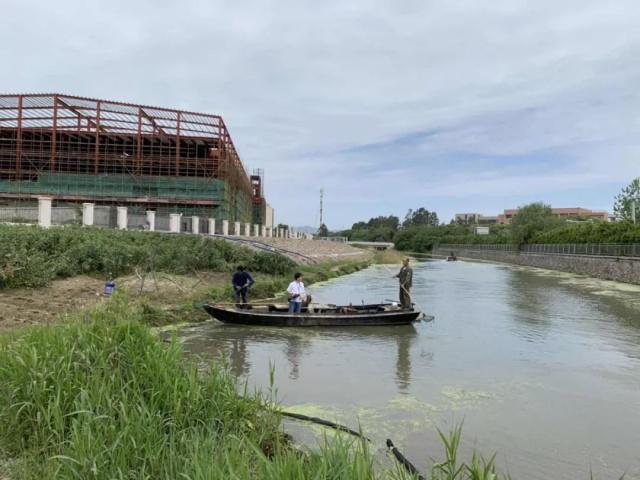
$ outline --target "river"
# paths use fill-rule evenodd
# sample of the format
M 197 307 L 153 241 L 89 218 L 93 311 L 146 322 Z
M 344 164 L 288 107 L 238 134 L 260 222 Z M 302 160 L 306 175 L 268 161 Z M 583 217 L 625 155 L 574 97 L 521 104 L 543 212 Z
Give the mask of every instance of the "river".
M 413 295 L 417 304 L 436 318 L 431 322 L 393 328 L 381 327 L 334 329 L 284 329 L 229 326 L 211 322 L 182 329 L 178 334 L 187 351 L 207 357 L 226 356 L 234 373 L 251 386 L 269 389 L 269 364 L 274 365 L 278 400 L 293 410 L 357 426 L 358 422 L 378 447 L 389 436 L 418 467 L 426 469 L 430 458 L 443 458 L 436 428 L 446 431 L 463 421 L 462 454 L 467 455 L 475 448 L 487 456 L 496 452 L 499 469 L 519 479 L 588 479 L 590 470 L 600 479 L 618 478 L 625 471 L 628 479 L 640 479 L 640 287 L 539 270 L 484 263 L 429 261 L 415 265 Z M 317 301 L 333 303 L 376 302 L 397 296 L 397 282 L 390 277 L 398 268 L 380 265 L 309 288 Z

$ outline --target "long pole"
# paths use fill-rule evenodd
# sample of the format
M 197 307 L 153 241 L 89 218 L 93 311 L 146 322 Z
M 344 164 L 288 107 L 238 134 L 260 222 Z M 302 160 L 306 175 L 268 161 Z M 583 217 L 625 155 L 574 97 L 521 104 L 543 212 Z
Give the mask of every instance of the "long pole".
M 323 189 L 320 189 L 320 226 L 324 225 L 323 224 Z

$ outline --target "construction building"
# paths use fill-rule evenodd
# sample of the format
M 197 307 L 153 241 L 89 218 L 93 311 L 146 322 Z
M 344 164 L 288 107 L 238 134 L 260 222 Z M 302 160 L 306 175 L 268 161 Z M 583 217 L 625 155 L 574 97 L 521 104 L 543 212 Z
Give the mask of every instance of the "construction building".
M 180 213 L 230 221 L 263 225 L 266 213 L 262 170 L 249 176 L 243 165 L 222 116 L 57 94 L 25 94 L 20 95 L 0 95 L 0 206 L 18 202 L 34 202 L 43 195 L 51 197 L 56 205 L 90 202 L 100 205 L 125 206 L 132 212 L 156 211 L 160 214 Z

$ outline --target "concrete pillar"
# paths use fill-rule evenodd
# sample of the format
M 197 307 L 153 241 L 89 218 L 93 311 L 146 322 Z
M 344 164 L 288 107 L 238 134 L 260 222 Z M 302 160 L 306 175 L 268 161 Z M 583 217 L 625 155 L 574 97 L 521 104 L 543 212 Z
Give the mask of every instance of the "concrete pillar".
M 47 228 L 51 226 L 52 210 L 52 197 L 38 197 L 38 225 L 42 227 Z
M 181 229 L 181 214 L 177 213 L 173 213 L 169 215 L 170 217 L 169 227 L 171 233 L 179 233 Z
M 248 236 L 247 237 L 251 236 L 251 224 L 249 223 L 245 223 L 244 226 L 244 236 Z
M 261 237 L 266 238 L 267 236 L 267 227 L 264 225 L 263 224 L 260 228 L 261 231 L 260 234 Z
M 199 234 L 199 216 L 192 216 L 192 233 L 195 234 Z
M 117 223 L 118 229 L 122 230 L 126 230 L 127 229 L 128 221 L 128 214 L 127 207 L 117 207 Z
M 222 235 L 227 236 L 229 235 L 229 221 L 227 220 L 222 220 Z
M 253 227 L 253 236 L 255 237 L 259 237 L 260 235 L 260 227 L 258 224 L 254 224 Z
M 272 227 L 266 227 L 266 237 L 268 238 L 272 237 L 273 231 L 272 232 Z
M 149 211 L 146 211 L 146 219 L 148 226 L 149 231 L 155 231 L 155 216 L 156 212 L 151 210 L 147 210 Z
M 240 222 L 234 222 L 234 235 L 239 236 L 241 235 L 240 226 Z
M 214 218 L 209 218 L 208 221 L 208 229 L 209 235 L 215 235 L 216 221 Z
M 282 228 L 278 228 L 278 238 L 283 238 L 283 234 L 284 230 Z
M 82 216 L 82 224 L 85 226 L 92 226 L 94 223 L 94 203 L 83 203 Z

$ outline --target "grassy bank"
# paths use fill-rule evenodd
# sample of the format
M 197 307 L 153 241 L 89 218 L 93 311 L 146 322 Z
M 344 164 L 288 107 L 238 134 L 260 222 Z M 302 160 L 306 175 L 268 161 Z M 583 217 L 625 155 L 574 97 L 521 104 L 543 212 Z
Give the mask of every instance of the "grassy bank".
M 36 227 L 0 225 L 0 309 L 4 310 L 0 316 L 0 329 L 15 328 L 27 324 L 52 322 L 58 315 L 99 302 L 106 277 L 114 278 L 119 290 L 124 290 L 142 309 L 144 321 L 153 325 L 208 319 L 201 307 L 205 301 L 234 301 L 230 281 L 231 273 L 239 263 L 245 265 L 257 281 L 251 293 L 251 301 L 257 301 L 273 297 L 285 290 L 295 271 L 301 270 L 308 285 L 361 269 L 368 265 L 367 261 L 330 262 L 311 266 L 296 266 L 288 259 L 279 255 L 254 251 L 225 241 L 196 236 L 155 234 L 150 232 L 133 232 L 75 227 L 46 229 Z
M 200 236 L 176 235 L 164 235 L 159 233 L 124 231 L 91 228 L 73 227 L 42 229 L 37 227 L 0 225 L 0 289 L 23 287 L 43 287 L 56 278 L 65 278 L 81 275 L 88 275 L 113 278 L 131 273 L 160 272 L 179 274 L 190 274 L 195 271 L 231 271 L 238 263 L 247 266 L 251 271 L 275 275 L 288 273 L 293 267 L 293 263 L 287 258 L 274 254 L 258 252 L 223 241 Z
M 399 467 L 386 470 L 374 461 L 367 444 L 342 437 L 328 442 L 316 453 L 294 450 L 280 431 L 278 410 L 268 397 L 240 391 L 223 364 L 212 364 L 206 372 L 199 372 L 194 365 L 184 358 L 178 344 L 162 344 L 145 325 L 139 308 L 116 296 L 108 302 L 88 312 L 71 316 L 63 324 L 34 327 L 0 336 L 0 458 L 4 459 L 0 472 L 11 479 L 274 479 L 410 479 Z M 459 462 L 456 456 L 459 431 L 445 439 L 446 460 L 434 466 L 430 479 L 472 479 L 492 478 L 493 465 L 475 457 L 468 465 Z
M 235 300 L 229 277 L 212 282 L 203 284 L 195 288 L 177 295 L 169 299 L 163 293 L 157 294 L 153 292 L 140 296 L 136 301 L 142 305 L 143 317 L 145 323 L 156 326 L 188 321 L 201 321 L 209 318 L 201 306 L 206 302 L 227 302 Z M 305 285 L 309 286 L 315 283 L 328 280 L 360 270 L 370 265 L 368 261 L 340 262 L 329 262 L 313 265 L 298 265 L 281 275 L 259 274 L 252 273 L 256 282 L 250 292 L 250 302 L 256 302 L 275 299 L 286 301 L 285 296 L 286 288 L 291 281 L 295 271 L 303 272 Z M 130 290 L 135 290 L 135 286 Z

